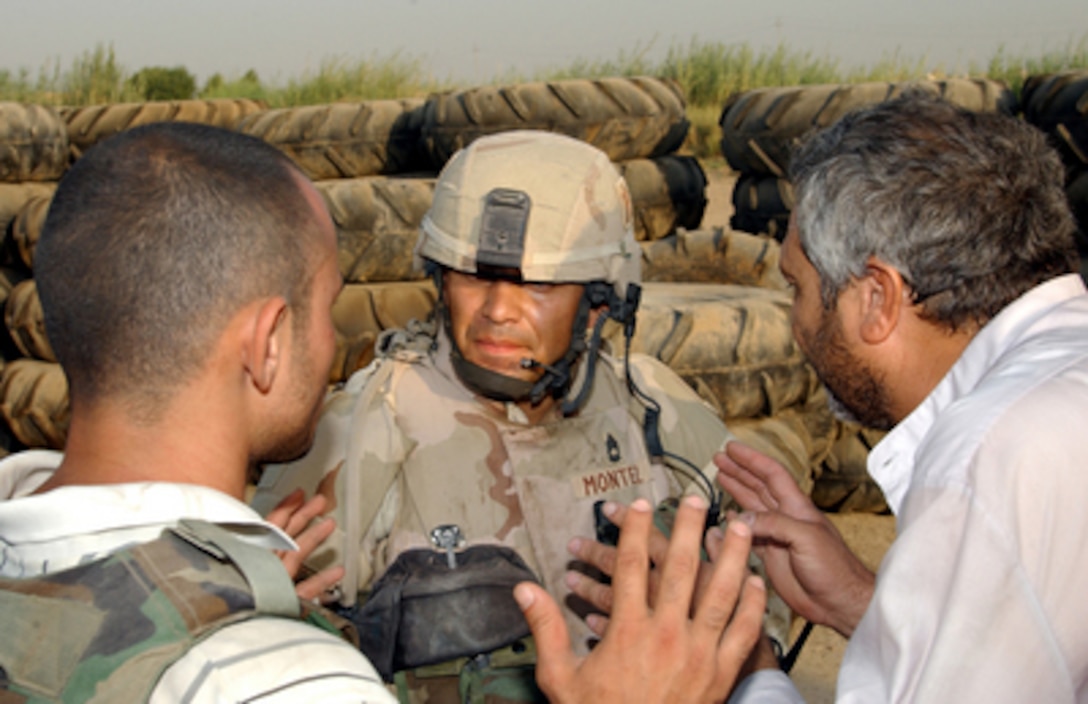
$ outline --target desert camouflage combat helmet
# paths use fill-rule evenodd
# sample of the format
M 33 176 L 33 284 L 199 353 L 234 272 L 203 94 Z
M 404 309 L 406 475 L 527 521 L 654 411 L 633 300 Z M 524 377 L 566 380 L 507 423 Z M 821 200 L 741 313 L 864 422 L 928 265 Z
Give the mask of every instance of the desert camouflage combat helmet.
M 441 270 L 450 269 L 479 276 L 508 278 L 534 283 L 582 283 L 586 287 L 573 323 L 570 345 L 560 360 L 534 362 L 545 370 L 537 382 L 522 380 L 485 369 L 467 361 L 453 340 L 450 358 L 456 372 L 469 387 L 489 398 L 506 401 L 528 399 L 535 404 L 546 396 L 565 397 L 570 390 L 576 364 L 583 354 L 596 357 L 603 323 L 608 317 L 623 323 L 628 340 L 633 332 L 640 291 L 641 254 L 634 237 L 631 200 L 626 183 L 604 153 L 582 141 L 544 131 L 510 131 L 477 139 L 452 157 L 438 177 L 431 207 L 423 220 L 415 254 L 431 268 L 439 292 L 436 313 L 448 325 L 443 303 Z M 581 391 L 563 403 L 563 413 L 575 413 L 592 386 L 595 364 L 589 364 Z M 585 334 L 591 309 L 602 308 L 608 313 L 599 317 L 587 342 Z
M 487 269 L 510 272 L 527 282 L 579 282 L 602 281 L 612 284 L 620 301 L 626 297 L 628 284 L 640 282 L 641 253 L 634 237 L 631 199 L 626 183 L 604 153 L 581 140 L 544 131 L 511 131 L 479 138 L 453 156 L 438 178 L 432 205 L 423 220 L 416 253 L 423 259 L 466 273 L 485 273 Z

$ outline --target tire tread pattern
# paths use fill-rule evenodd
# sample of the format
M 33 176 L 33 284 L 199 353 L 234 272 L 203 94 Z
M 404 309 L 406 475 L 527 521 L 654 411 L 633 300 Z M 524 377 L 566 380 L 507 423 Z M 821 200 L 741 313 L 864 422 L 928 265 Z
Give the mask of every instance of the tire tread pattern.
M 29 448 L 63 449 L 70 418 L 67 381 L 60 364 L 36 360 L 18 359 L 7 363 L 0 374 L 0 414 L 18 441 Z
M 1023 91 L 1024 119 L 1047 133 L 1066 165 L 1069 183 L 1088 169 L 1088 69 L 1031 76 L 1025 83 Z
M 626 181 L 631 195 L 636 239 L 640 241 L 654 240 L 673 234 L 677 228 L 697 229 L 701 223 L 707 204 L 706 190 L 707 180 L 705 173 L 695 157 L 671 154 L 650 159 L 633 159 L 618 163 L 617 168 Z
M 679 85 L 673 81 L 649 77 L 612 77 L 608 78 L 523 83 L 504 86 L 487 86 L 433 95 L 428 99 L 424 112 L 422 131 L 423 142 L 435 168 L 440 168 L 456 151 L 484 135 L 516 129 L 531 129 L 553 131 L 583 140 L 601 149 L 614 161 L 660 156 L 675 151 L 683 141 L 689 125 L 684 112 L 685 104 Z
M 46 106 L 4 101 L 0 103 L 0 182 L 9 183 L 55 181 L 63 175 L 68 165 L 69 140 L 65 122 L 54 109 Z
M 724 418 L 771 416 L 786 408 L 804 404 L 821 386 L 793 338 L 789 321 L 790 297 L 786 292 L 738 286 L 707 284 L 645 284 L 631 351 L 652 356 L 662 361 L 686 381 Z M 623 350 L 622 329 L 609 322 L 605 334 L 615 350 Z
M 423 169 L 426 165 L 421 148 L 421 130 L 424 99 L 389 99 L 274 109 L 257 113 L 244 118 L 238 127 L 239 131 L 265 140 L 283 151 L 294 160 L 307 176 L 315 180 L 352 178 L 373 175 L 407 173 Z
M 987 79 L 952 79 L 926 80 L 897 83 L 880 82 L 767 88 L 748 91 L 730 100 L 719 119 L 722 131 L 721 152 L 732 168 L 741 172 L 784 178 L 787 174 L 790 152 L 808 132 L 831 124 L 848 111 L 893 99 L 909 89 L 917 89 L 933 94 L 970 110 L 981 111 L 999 110 L 1013 115 L 1017 107 L 1015 96 L 1003 83 Z
M 101 140 L 125 130 L 147 124 L 159 122 L 195 122 L 234 130 L 244 117 L 265 110 L 268 106 L 262 101 L 243 99 L 213 99 L 201 100 L 153 101 L 138 103 L 117 103 L 64 109 L 63 115 L 67 124 L 68 135 L 73 157 L 77 158 L 91 146 Z

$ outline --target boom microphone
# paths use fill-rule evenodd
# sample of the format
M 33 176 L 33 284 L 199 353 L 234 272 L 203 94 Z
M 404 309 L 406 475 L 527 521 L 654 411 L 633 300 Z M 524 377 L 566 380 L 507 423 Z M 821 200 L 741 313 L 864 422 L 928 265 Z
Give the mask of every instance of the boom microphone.
M 524 369 L 540 368 L 557 376 L 561 375 L 560 371 L 554 367 L 543 363 L 537 360 L 530 358 L 522 358 L 519 365 Z

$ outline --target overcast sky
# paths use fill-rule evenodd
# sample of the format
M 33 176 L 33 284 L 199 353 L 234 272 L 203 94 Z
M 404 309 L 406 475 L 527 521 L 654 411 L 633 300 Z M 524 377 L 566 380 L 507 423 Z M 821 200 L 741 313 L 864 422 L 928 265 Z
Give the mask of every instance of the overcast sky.
M 130 72 L 149 65 L 185 66 L 202 81 L 216 71 L 233 78 L 254 67 L 262 78 L 282 81 L 315 70 L 324 58 L 383 58 L 397 53 L 420 60 L 431 76 L 466 83 L 488 80 L 512 70 L 527 76 L 540 69 L 567 66 L 573 59 L 606 60 L 644 48 L 650 61 L 660 60 L 671 45 L 685 45 L 694 38 L 704 42 L 747 43 L 757 50 L 781 44 L 840 60 L 842 67 L 871 64 L 892 53 L 952 71 L 988 61 L 1002 44 L 1013 53 L 1035 55 L 1084 41 L 1088 34 L 1088 0 L 777 0 L 408 0 L 1 0 L 5 33 L 0 45 L 0 68 L 37 70 L 53 60 L 66 70 L 76 56 L 101 44 L 113 44 L 119 62 Z

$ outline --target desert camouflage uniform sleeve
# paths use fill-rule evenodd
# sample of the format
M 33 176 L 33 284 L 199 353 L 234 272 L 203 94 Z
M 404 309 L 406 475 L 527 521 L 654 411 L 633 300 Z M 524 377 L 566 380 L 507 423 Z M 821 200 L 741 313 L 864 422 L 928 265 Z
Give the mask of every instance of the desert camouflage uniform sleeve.
M 735 438 L 712 408 L 700 398 L 690 386 L 665 364 L 648 355 L 632 354 L 630 365 L 631 375 L 640 390 L 660 405 L 659 435 L 665 451 L 684 458 L 700 469 L 705 477 L 713 484 L 718 470 L 712 460 L 713 454 L 723 449 L 726 443 Z M 641 419 L 645 412 L 643 404 L 636 398 L 632 398 L 631 414 Z M 687 479 L 681 478 L 681 483 L 685 485 L 685 493 L 704 493 Z M 623 361 L 616 360 L 618 374 L 623 375 Z
M 355 373 L 343 387 L 330 392 L 321 413 L 313 446 L 307 454 L 294 462 L 267 466 L 252 502 L 255 509 L 264 515 L 283 497 L 300 486 L 308 495 L 323 494 L 329 502 L 328 514 L 336 520 L 336 529 L 326 542 L 307 559 L 307 567 L 317 570 L 342 564 L 348 571 L 342 586 L 345 595 L 352 595 L 371 581 L 380 528 L 373 523 L 409 449 L 407 441 L 397 425 L 390 390 L 398 366 L 395 361 L 380 358 L 366 368 Z M 352 565 L 347 550 L 353 550 L 357 561 Z M 357 458 L 351 467 L 351 457 Z

